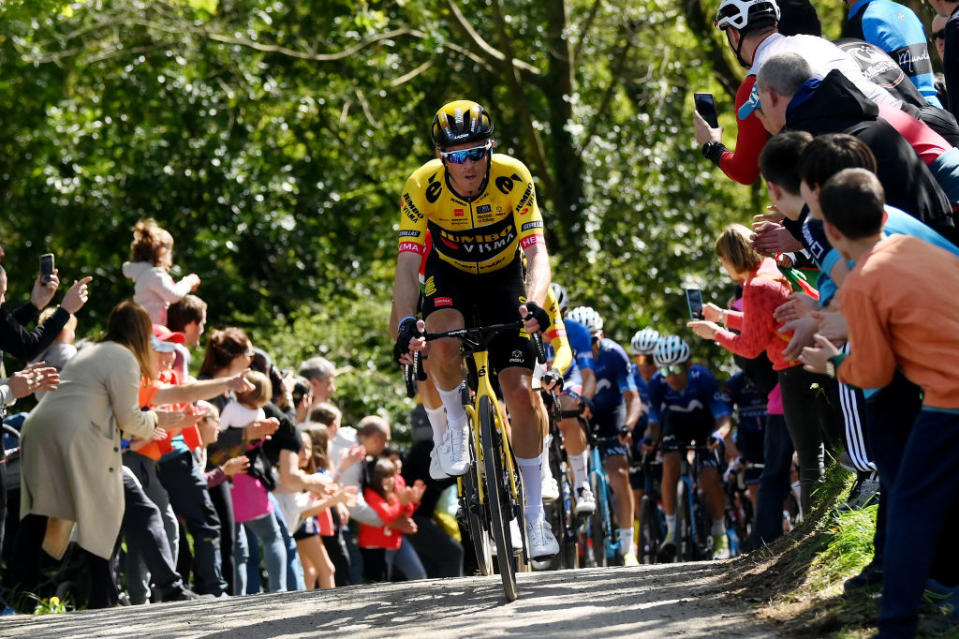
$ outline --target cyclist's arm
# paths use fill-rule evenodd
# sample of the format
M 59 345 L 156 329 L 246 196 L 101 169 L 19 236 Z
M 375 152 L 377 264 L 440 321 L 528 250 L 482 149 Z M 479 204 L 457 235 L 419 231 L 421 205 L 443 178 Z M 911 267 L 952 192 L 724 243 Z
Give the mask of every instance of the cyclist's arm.
M 394 319 L 390 326 L 391 335 L 395 335 L 397 322 L 401 319 L 410 316 L 415 316 L 419 292 L 418 271 L 421 259 L 420 255 L 412 251 L 401 251 L 397 258 L 393 292 L 393 311 Z
M 545 307 L 547 293 L 551 279 L 551 271 L 547 249 L 543 238 L 540 234 L 537 241 L 527 242 L 523 250 L 527 260 L 527 298 L 535 302 L 542 307 Z
M 624 393 L 624 397 L 626 405 L 626 412 L 625 425 L 630 431 L 634 430 L 642 414 L 642 402 L 637 390 L 629 390 Z
M 594 371 L 590 368 L 582 368 L 581 366 L 580 371 L 583 382 L 583 386 L 582 395 L 587 399 L 592 400 L 596 392 L 596 385 L 597 383 Z

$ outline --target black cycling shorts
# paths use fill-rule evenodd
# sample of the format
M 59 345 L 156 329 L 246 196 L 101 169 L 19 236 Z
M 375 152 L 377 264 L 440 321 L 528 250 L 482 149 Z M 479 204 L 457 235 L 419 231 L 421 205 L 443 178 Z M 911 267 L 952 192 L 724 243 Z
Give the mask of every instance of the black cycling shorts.
M 597 444 L 603 458 L 611 456 L 628 456 L 627 447 L 617 439 L 625 423 L 626 415 L 625 402 L 621 402 L 611 411 L 594 413 L 592 419 L 593 430 L 597 436 Z
M 674 416 L 669 411 L 665 412 L 662 427 L 662 452 L 682 451 L 693 442 L 700 446 L 706 446 L 715 428 L 715 420 L 706 409 L 699 409 L 680 417 Z M 711 455 L 701 461 L 703 466 L 717 466 Z
M 518 308 L 527 299 L 521 261 L 518 257 L 508 266 L 498 271 L 480 275 L 467 273 L 453 267 L 439 259 L 434 250 L 428 258 L 425 269 L 425 282 L 423 302 L 423 318 L 438 310 L 451 309 L 459 311 L 464 317 L 467 327 L 514 322 L 521 319 Z M 490 344 L 490 365 L 497 371 L 516 366 L 532 370 L 535 362 L 534 348 L 529 338 L 518 331 L 501 332 Z

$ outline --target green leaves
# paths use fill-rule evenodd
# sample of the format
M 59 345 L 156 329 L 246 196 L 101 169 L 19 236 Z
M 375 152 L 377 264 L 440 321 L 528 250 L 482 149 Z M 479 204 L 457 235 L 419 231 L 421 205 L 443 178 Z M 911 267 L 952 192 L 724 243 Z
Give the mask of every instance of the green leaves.
M 732 184 L 702 158 L 692 141 L 691 91 L 714 90 L 721 110 L 731 111 L 697 41 L 671 3 L 641 0 L 615 5 L 590 1 L 448 0 L 285 2 L 278 0 L 107 0 L 95 3 L 42 1 L 0 3 L 0 159 L 0 226 L 13 301 L 25 296 L 40 252 L 54 251 L 63 279 L 94 273 L 91 303 L 81 314 L 79 334 L 96 334 L 113 304 L 132 293 L 131 283 L 120 275 L 136 219 L 152 215 L 175 236 L 175 274 L 198 273 L 204 281 L 197 293 L 208 301 L 210 326 L 243 325 L 287 367 L 322 349 L 348 369 L 339 396 L 353 418 L 382 410 L 396 419 L 409 407 L 390 356 L 387 330 L 399 191 L 408 174 L 432 156 L 427 134 L 434 111 L 450 98 L 469 97 L 486 104 L 495 119 L 498 150 L 522 158 L 533 170 L 546 219 L 555 277 L 572 291 L 575 304 L 593 304 L 605 314 L 610 335 L 624 342 L 642 324 L 685 335 L 681 282 L 687 275 L 706 278 L 706 297 L 721 304 L 730 294 L 712 255 L 712 240 L 727 221 L 747 221 L 760 207 L 759 192 Z M 695 342 L 706 356 L 724 355 Z

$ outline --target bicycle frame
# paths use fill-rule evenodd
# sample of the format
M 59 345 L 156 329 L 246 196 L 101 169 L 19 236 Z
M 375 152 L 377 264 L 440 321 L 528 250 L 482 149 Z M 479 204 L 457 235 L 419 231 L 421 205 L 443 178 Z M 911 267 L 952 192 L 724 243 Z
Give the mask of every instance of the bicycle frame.
M 590 456 L 591 476 L 595 479 L 596 491 L 596 497 L 602 518 L 605 535 L 604 544 L 604 552 L 607 560 L 614 558 L 619 551 L 619 541 L 612 538 L 614 532 L 611 505 L 613 497 L 612 491 L 597 444 L 593 443 L 590 448 Z
M 519 493 L 520 489 L 515 480 L 516 475 L 511 446 L 506 432 L 504 420 L 494 391 L 489 381 L 488 370 L 488 351 L 484 350 L 474 351 L 465 357 L 472 356 L 477 375 L 477 386 L 473 403 L 465 406 L 468 416 L 473 424 L 479 424 L 479 411 L 480 399 L 484 396 L 489 397 L 494 407 L 494 415 L 496 431 L 502 438 L 505 455 L 504 466 L 509 476 L 510 488 L 514 495 Z M 480 440 L 481 435 L 478 428 L 473 428 L 471 434 L 477 457 L 477 462 L 481 469 L 485 460 L 485 453 Z M 486 506 L 486 497 L 483 482 L 479 487 L 479 502 L 481 506 Z M 457 478 L 458 489 L 462 494 L 462 486 L 463 476 Z

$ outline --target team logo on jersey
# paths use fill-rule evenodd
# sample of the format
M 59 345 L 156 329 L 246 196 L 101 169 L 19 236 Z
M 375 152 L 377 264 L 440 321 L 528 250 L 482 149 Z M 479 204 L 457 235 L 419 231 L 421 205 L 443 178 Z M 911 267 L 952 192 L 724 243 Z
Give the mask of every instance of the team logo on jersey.
M 402 230 L 398 232 L 400 237 L 420 237 L 420 231 L 416 230 Z
M 511 363 L 524 363 L 525 359 L 524 355 L 522 351 L 517 349 L 512 352 L 509 361 Z
M 434 278 L 434 276 L 430 276 L 426 281 L 424 289 L 424 292 L 427 297 L 433 296 L 436 292 L 436 288 Z
M 460 208 L 456 208 L 458 209 L 454 209 L 454 216 L 457 217 L 464 217 L 465 213 L 464 209 Z
M 491 205 L 487 204 L 486 205 L 482 205 L 478 207 L 477 207 L 476 211 L 478 214 L 482 214 L 491 212 Z
M 434 300 L 434 307 L 447 306 L 453 306 L 453 300 L 449 297 L 439 297 Z
M 523 224 L 521 228 L 523 232 L 524 231 L 537 228 L 543 228 L 543 221 L 533 221 L 529 222 Z

